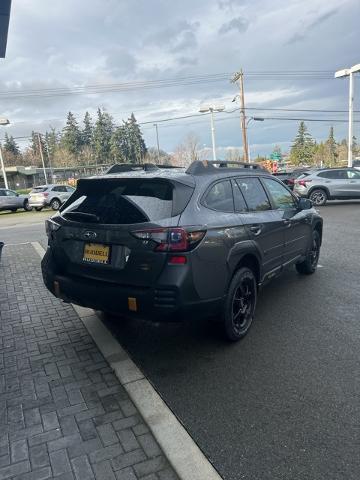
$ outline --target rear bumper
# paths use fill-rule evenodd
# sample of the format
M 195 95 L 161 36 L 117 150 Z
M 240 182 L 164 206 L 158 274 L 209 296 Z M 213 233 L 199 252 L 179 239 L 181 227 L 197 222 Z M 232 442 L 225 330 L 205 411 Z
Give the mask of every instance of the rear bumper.
M 29 205 L 32 207 L 45 207 L 47 205 L 47 201 L 46 200 L 40 201 L 33 201 L 29 200 Z
M 221 312 L 222 298 L 202 300 L 198 298 L 196 293 L 187 279 L 182 285 L 154 285 L 150 287 L 127 286 L 80 277 L 73 277 L 56 273 L 49 249 L 42 262 L 43 279 L 46 286 L 51 293 L 66 302 L 115 314 L 144 319 L 159 322 L 175 322 L 184 320 L 190 316 L 202 317 L 216 314 Z

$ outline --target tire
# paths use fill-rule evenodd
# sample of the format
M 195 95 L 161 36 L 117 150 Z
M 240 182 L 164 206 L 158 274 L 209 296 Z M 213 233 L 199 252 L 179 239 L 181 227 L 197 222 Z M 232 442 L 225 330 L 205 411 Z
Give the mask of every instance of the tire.
M 42 207 L 35 207 L 35 210 L 39 212 L 40 211 L 44 208 Z
M 32 207 L 30 206 L 28 201 L 26 200 L 23 205 L 24 210 L 27 211 L 32 211 Z
M 320 244 L 321 244 L 319 232 L 314 229 L 313 234 L 312 245 L 310 250 L 307 255 L 306 259 L 300 263 L 295 265 L 296 269 L 298 273 L 308 275 L 312 274 L 316 271 L 320 253 Z
M 232 341 L 238 341 L 246 335 L 253 321 L 257 298 L 257 285 L 256 278 L 252 270 L 247 267 L 241 267 L 235 274 L 230 284 L 225 302 L 223 307 L 222 324 L 223 332 L 227 340 Z
M 17 208 L 12 208 L 11 210 L 10 208 L 11 212 L 15 213 L 16 211 L 17 213 Z
M 315 189 L 310 193 L 309 198 L 313 203 L 316 206 L 321 206 L 325 205 L 328 199 L 328 195 L 326 191 L 324 189 L 318 188 L 316 189 Z
M 56 211 L 60 209 L 61 204 L 60 200 L 59 200 L 55 198 L 51 201 L 50 206 L 52 209 L 52 210 Z

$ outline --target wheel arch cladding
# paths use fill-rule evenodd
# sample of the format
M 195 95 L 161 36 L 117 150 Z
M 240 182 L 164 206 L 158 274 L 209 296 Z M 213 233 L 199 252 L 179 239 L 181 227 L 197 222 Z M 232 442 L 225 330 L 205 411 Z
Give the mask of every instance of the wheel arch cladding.
M 320 185 L 322 186 L 315 186 L 311 187 L 308 193 L 308 196 L 310 196 L 313 191 L 316 190 L 322 190 L 326 193 L 328 198 L 330 198 L 331 197 L 330 192 L 327 187 Z
M 234 269 L 232 277 L 241 267 L 246 267 L 250 268 L 253 272 L 255 276 L 257 284 L 259 284 L 260 280 L 260 264 L 259 260 L 255 254 L 253 253 L 245 253 L 238 262 L 235 269 Z
M 316 222 L 314 226 L 314 230 L 317 231 L 320 237 L 320 245 L 322 242 L 323 226 L 321 222 Z

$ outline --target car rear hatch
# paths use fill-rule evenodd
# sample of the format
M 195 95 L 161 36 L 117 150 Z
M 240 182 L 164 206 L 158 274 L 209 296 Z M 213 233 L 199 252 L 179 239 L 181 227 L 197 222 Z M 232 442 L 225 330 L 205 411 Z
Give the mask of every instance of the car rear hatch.
M 36 187 L 30 192 L 29 197 L 29 201 L 34 203 L 41 202 L 43 201 L 45 197 L 49 195 L 47 191 L 47 187 Z
M 122 178 L 83 179 L 79 181 L 77 191 L 61 209 L 60 214 L 50 221 L 50 241 L 54 242 L 54 256 L 62 274 L 124 285 L 150 287 L 159 276 L 167 260 L 167 253 L 155 250 L 156 244 L 145 235 L 139 236 L 134 232 L 152 231 L 161 232 L 168 227 L 177 227 L 180 215 L 193 193 L 193 187 L 173 180 L 153 178 Z

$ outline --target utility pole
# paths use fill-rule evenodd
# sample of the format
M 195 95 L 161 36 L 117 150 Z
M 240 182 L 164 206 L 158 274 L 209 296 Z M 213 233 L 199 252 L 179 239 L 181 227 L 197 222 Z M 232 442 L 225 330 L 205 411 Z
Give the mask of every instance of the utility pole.
M 0 158 L 2 173 L 4 181 L 5 187 L 7 190 L 8 188 L 8 186 L 7 177 L 4 164 L 2 151 L 2 147 L 0 145 Z
M 245 100 L 244 93 L 243 70 L 242 72 L 242 68 L 240 71 L 235 73 L 231 79 L 231 83 L 235 83 L 238 82 L 240 91 L 239 97 L 240 101 L 240 121 L 242 133 L 243 142 L 244 158 L 245 162 L 249 162 L 248 145 L 247 141 L 246 122 Z
M 39 147 L 42 163 L 45 180 L 46 185 L 48 185 L 48 180 L 45 166 L 43 154 L 41 139 L 39 132 L 37 135 L 38 137 Z
M 159 141 L 158 128 L 158 124 L 156 123 L 154 124 L 156 131 L 157 147 L 157 152 L 158 164 L 160 164 L 160 150 Z

